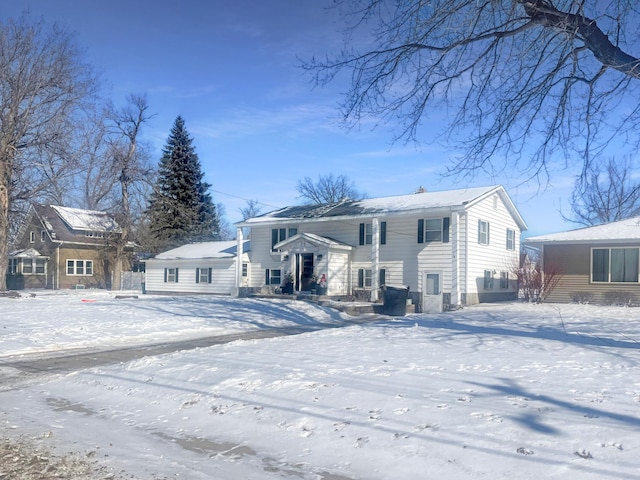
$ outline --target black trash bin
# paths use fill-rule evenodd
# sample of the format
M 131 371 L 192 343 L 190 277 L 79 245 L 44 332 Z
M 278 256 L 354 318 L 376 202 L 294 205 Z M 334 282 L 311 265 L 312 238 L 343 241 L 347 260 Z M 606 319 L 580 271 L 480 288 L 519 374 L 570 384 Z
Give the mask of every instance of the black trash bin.
M 395 316 L 403 316 L 406 314 L 407 300 L 409 296 L 409 287 L 405 286 L 397 286 L 385 285 L 383 288 L 384 293 L 383 298 L 383 310 L 386 315 Z

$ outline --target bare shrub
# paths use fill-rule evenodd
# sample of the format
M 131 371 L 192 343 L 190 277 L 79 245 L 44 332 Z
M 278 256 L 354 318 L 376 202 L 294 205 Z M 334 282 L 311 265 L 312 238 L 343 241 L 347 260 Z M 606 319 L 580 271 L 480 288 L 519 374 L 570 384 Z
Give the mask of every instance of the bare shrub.
M 632 293 L 624 291 L 609 291 L 604 294 L 604 303 L 607 305 L 630 306 L 635 304 L 635 297 Z

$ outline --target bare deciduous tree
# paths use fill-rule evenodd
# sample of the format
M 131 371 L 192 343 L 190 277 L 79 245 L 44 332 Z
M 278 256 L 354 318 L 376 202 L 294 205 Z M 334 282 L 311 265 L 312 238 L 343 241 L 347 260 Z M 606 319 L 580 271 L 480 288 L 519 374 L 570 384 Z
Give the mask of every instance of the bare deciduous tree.
M 139 137 L 141 128 L 149 119 L 147 98 L 143 95 L 130 95 L 127 99 L 127 104 L 121 109 L 112 108 L 109 117 L 112 125 L 113 135 L 109 141 L 111 164 L 117 174 L 116 178 L 120 188 L 116 214 L 118 219 L 121 230 L 120 235 L 116 236 L 115 245 L 116 249 L 113 276 L 113 283 L 112 288 L 116 290 L 120 289 L 121 274 L 126 253 L 125 249 L 131 238 L 133 223 L 133 214 L 131 206 L 131 190 L 134 184 L 144 182 L 152 170 L 148 163 L 148 156 L 139 151 Z
M 365 198 L 365 194 L 358 191 L 352 181 L 343 175 L 334 176 L 332 173 L 327 175 L 319 175 L 317 182 L 315 182 L 309 177 L 305 177 L 302 181 L 298 181 L 296 189 L 304 203 L 313 204 L 334 203 L 346 198 L 354 200 Z
M 570 201 L 571 215 L 564 219 L 586 226 L 596 225 L 620 220 L 634 216 L 640 215 L 640 182 L 633 176 L 632 161 L 628 156 L 619 161 L 612 157 L 602 164 L 595 162 L 588 167 L 585 173 L 576 180 Z
M 636 149 L 640 141 L 637 133 L 640 122 L 640 62 L 637 51 L 639 36 L 640 11 L 635 1 L 563 0 L 395 0 L 363 0 L 358 2 L 335 0 L 340 8 L 346 9 L 347 33 L 344 52 L 326 60 L 314 59 L 302 66 L 310 71 L 318 84 L 324 85 L 343 72 L 350 76 L 350 85 L 342 105 L 343 118 L 349 126 L 371 117 L 399 123 L 397 139 L 417 139 L 419 126 L 428 115 L 441 120 L 446 130 L 434 134 L 434 138 L 446 133 L 454 146 L 462 148 L 463 154 L 450 168 L 451 172 L 472 174 L 480 170 L 494 173 L 517 166 L 522 174 L 538 178 L 548 175 L 560 152 L 568 159 L 577 151 L 587 164 L 617 136 L 624 136 Z
M 80 105 L 94 90 L 96 83 L 91 69 L 83 63 L 70 35 L 56 27 L 49 28 L 41 21 L 33 23 L 25 15 L 16 20 L 10 19 L 0 24 L 0 290 L 6 290 L 6 270 L 8 259 L 9 214 L 14 204 L 22 199 L 28 199 L 39 192 L 50 180 L 50 175 L 58 175 L 64 172 L 64 165 L 48 165 L 43 169 L 43 160 L 64 161 L 69 136 L 75 124 L 74 119 Z

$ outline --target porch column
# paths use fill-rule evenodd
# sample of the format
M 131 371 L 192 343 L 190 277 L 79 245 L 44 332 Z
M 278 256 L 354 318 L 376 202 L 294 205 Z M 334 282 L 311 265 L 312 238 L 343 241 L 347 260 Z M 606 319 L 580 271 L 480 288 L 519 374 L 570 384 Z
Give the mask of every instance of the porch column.
M 459 223 L 460 217 L 457 212 L 452 212 L 451 217 L 451 237 L 452 259 L 452 276 L 451 299 L 451 305 L 460 305 L 461 301 L 460 288 L 460 278 L 461 274 L 460 269 Z
M 242 270 L 243 248 L 243 229 L 239 227 L 236 234 L 237 238 L 236 273 L 236 278 L 234 296 L 238 298 L 239 294 L 240 288 L 242 284 Z
M 378 301 L 379 277 L 379 251 L 380 247 L 379 232 L 379 222 L 377 218 L 372 218 L 372 267 L 371 290 L 371 302 L 375 303 Z

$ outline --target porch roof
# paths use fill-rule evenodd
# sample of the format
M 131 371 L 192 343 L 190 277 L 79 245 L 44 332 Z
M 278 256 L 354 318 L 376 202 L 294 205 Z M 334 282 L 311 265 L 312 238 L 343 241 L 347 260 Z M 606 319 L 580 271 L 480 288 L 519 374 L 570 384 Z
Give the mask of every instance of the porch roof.
M 298 233 L 274 245 L 273 249 L 282 249 L 301 242 L 305 241 L 317 247 L 322 247 L 347 250 L 353 249 L 353 246 L 347 244 L 331 238 L 309 233 Z

